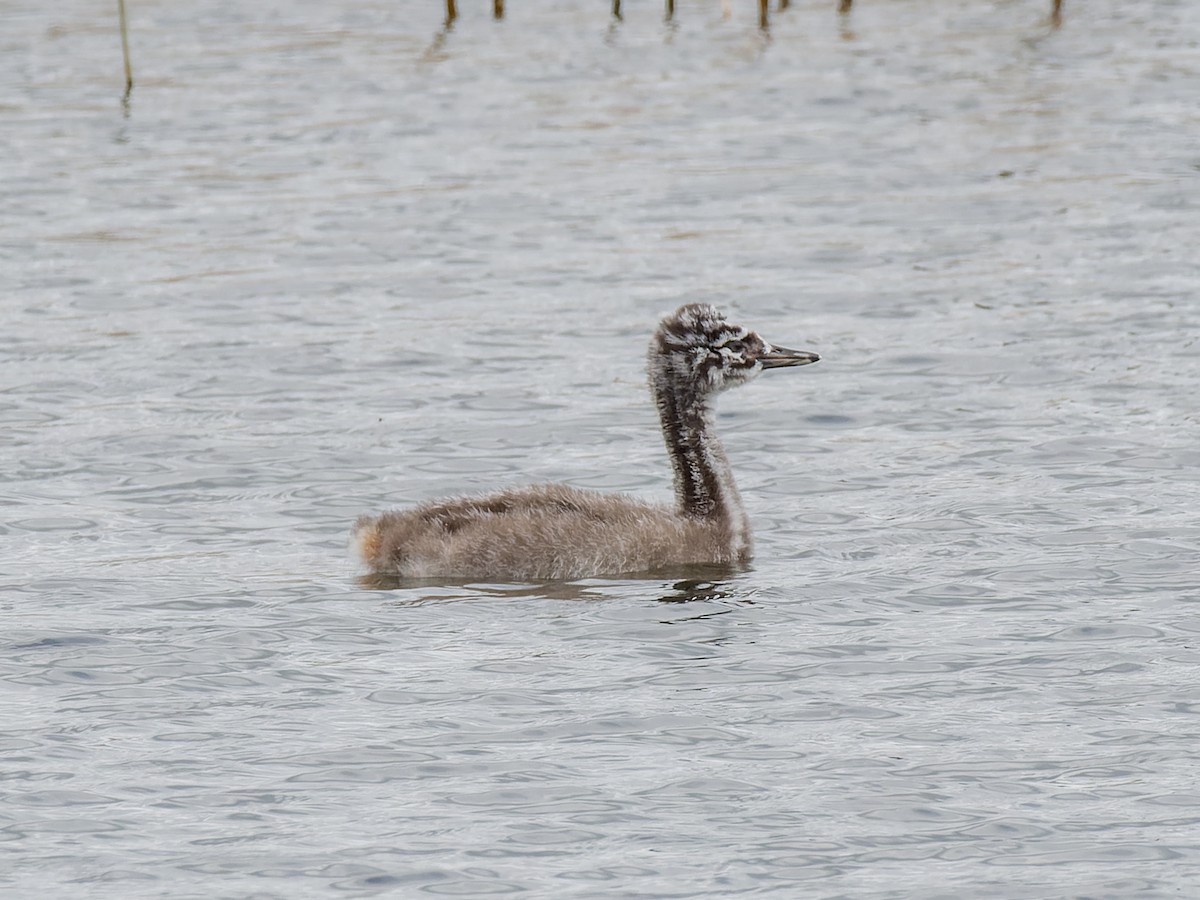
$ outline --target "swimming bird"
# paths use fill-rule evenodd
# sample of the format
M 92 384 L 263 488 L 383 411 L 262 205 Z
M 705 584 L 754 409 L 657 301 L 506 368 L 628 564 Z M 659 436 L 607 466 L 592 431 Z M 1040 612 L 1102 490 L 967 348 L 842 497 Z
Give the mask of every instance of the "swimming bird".
M 353 547 L 375 574 L 420 579 L 482 579 L 509 582 L 550 582 L 602 575 L 645 574 L 695 565 L 734 565 L 749 561 L 752 550 L 750 526 L 724 450 L 715 433 L 714 399 L 721 391 L 745 383 L 766 370 L 817 363 L 818 354 L 774 346 L 752 331 L 728 321 L 722 311 L 708 304 L 686 304 L 661 321 L 650 343 L 647 366 L 649 382 L 674 474 L 675 506 L 655 505 L 624 495 L 584 490 L 561 484 L 544 484 L 428 502 L 409 509 L 361 517 L 353 527 Z

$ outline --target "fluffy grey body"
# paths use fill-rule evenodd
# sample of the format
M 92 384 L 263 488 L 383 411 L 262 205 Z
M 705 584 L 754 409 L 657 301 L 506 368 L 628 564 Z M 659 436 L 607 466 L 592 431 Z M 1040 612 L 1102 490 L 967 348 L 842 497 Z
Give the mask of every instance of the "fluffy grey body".
M 642 574 L 694 565 L 730 565 L 749 561 L 753 549 L 750 528 L 727 458 L 715 432 L 713 402 L 719 392 L 749 380 L 765 369 L 816 363 L 817 354 L 771 346 L 755 333 L 727 322 L 719 309 L 703 304 L 688 304 L 662 321 L 652 340 L 648 356 L 649 380 L 674 474 L 675 506 L 650 504 L 625 495 L 582 490 L 554 483 L 424 503 L 411 509 L 361 517 L 353 528 L 356 552 L 377 574 L 416 578 L 541 582 L 603 575 Z

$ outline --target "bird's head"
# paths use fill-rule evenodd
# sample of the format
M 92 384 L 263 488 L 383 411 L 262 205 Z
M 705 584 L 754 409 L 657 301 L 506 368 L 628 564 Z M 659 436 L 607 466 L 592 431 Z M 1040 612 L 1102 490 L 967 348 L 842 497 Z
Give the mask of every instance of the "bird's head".
M 688 386 L 701 395 L 716 393 L 750 380 L 766 369 L 799 366 L 818 362 L 819 356 L 815 353 L 774 346 L 752 331 L 727 321 L 722 311 L 712 305 L 695 303 L 682 306 L 660 323 L 650 346 L 650 366 L 652 377 L 666 377 L 679 384 Z

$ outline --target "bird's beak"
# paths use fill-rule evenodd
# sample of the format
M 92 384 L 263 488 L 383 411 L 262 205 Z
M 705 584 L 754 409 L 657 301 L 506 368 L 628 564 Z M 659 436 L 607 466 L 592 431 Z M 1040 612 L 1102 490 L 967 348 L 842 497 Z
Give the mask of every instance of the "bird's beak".
M 791 367 L 811 364 L 820 360 L 819 355 L 813 352 L 797 350 L 768 345 L 767 351 L 758 357 L 764 369 L 783 367 Z

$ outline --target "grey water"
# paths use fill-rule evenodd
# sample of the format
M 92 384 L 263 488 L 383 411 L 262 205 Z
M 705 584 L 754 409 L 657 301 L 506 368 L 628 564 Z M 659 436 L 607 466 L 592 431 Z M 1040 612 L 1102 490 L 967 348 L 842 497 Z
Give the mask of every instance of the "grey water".
M 842 18 L 831 0 L 795 0 L 760 29 L 752 0 L 681 0 L 669 20 L 661 3 L 560 0 L 461 3 L 448 28 L 441 2 L 128 3 L 134 89 L 125 105 L 115 4 L 17 0 L 0 13 L 0 889 L 3 897 L 457 897 L 1170 898 L 1200 895 L 1200 413 L 1200 5 L 1186 0 L 1068 0 L 1056 30 L 1043 0 L 861 0 Z M 670 475 L 642 377 L 644 347 L 659 315 L 692 299 L 720 303 L 770 340 L 822 353 L 820 365 L 769 375 L 723 399 L 719 422 L 757 533 L 753 567 L 722 578 L 371 587 L 345 550 L 355 516 L 447 494 L 550 479 L 666 500 Z

